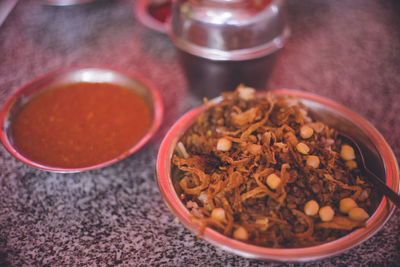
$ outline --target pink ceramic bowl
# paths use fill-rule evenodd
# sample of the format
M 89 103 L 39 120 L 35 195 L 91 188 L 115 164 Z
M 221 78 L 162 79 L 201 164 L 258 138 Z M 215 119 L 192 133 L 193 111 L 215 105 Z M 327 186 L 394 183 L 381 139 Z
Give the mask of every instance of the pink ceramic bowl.
M 100 68 L 76 68 L 72 69 L 68 69 L 52 72 L 38 78 L 25 85 L 14 93 L 9 98 L 2 108 L 0 114 L 0 121 L 1 125 L 0 138 L 6 149 L 16 158 L 27 164 L 37 168 L 49 171 L 66 173 L 69 172 L 76 172 L 90 170 L 104 167 L 117 162 L 133 154 L 146 144 L 155 133 L 160 126 L 163 114 L 163 106 L 161 97 L 154 85 L 146 79 L 137 74 L 130 74 L 112 69 Z M 143 98 L 148 105 L 151 111 L 152 119 L 147 132 L 136 144 L 123 154 L 119 156 L 96 165 L 78 168 L 65 168 L 54 166 L 49 166 L 39 163 L 20 153 L 14 145 L 14 142 L 11 127 L 12 121 L 14 117 L 28 101 L 39 93 L 52 87 L 68 83 L 78 83 L 76 82 L 107 83 L 119 85 L 134 90 L 139 96 Z
M 396 192 L 399 192 L 399 168 L 395 157 L 391 149 L 380 133 L 367 121 L 352 111 L 332 101 L 313 94 L 291 90 L 275 90 L 271 92 L 276 95 L 296 96 L 304 104 L 310 108 L 314 117 L 352 136 L 362 144 L 361 148 L 366 155 L 368 167 L 385 180 L 387 185 Z M 383 196 L 376 210 L 366 223 L 366 227 L 358 229 L 343 237 L 331 242 L 316 246 L 301 248 L 271 248 L 252 245 L 229 238 L 210 228 L 206 229 L 202 238 L 225 250 L 245 257 L 286 262 L 299 262 L 320 259 L 341 253 L 365 241 L 378 231 L 390 217 L 394 210 L 394 205 Z M 183 115 L 171 128 L 165 137 L 160 147 L 157 162 L 157 178 L 160 191 L 167 205 L 170 209 L 187 228 L 195 234 L 199 233 L 200 227 L 192 222 L 190 214 L 179 198 L 174 188 L 171 173 L 172 166 L 171 161 L 176 144 L 188 128 L 195 122 L 197 118 L 204 110 L 204 106 L 200 106 Z M 218 101 L 218 98 L 213 100 Z

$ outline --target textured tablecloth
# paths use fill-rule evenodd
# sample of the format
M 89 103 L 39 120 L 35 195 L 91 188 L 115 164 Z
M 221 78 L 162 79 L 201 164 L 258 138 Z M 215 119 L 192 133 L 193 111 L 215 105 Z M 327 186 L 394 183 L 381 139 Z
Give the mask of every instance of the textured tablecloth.
M 41 5 L 38 1 L 20 0 L 0 29 L 0 105 L 4 104 L 7 97 L 21 86 L 37 76 L 56 69 L 74 66 L 111 66 L 142 74 L 151 80 L 160 90 L 165 106 L 165 117 L 158 133 L 143 149 L 123 161 L 103 169 L 74 174 L 58 174 L 41 171 L 25 165 L 12 157 L 4 148 L 0 147 L 0 265 L 60 266 L 117 265 L 143 266 L 148 265 L 191 266 L 237 265 L 242 266 L 277 265 L 281 264 L 247 259 L 227 253 L 196 237 L 179 224 L 163 202 L 156 183 L 155 166 L 158 147 L 168 128 L 187 110 L 202 103 L 187 88 L 183 74 L 177 61 L 174 47 L 166 36 L 148 29 L 139 23 L 133 13 L 134 1 L 104 1 L 73 7 L 57 7 Z M 398 158 L 400 154 L 400 7 L 399 1 L 357 0 L 330 1 L 316 0 L 288 1 L 288 17 L 292 30 L 292 36 L 286 47 L 280 51 L 276 64 L 268 83 L 267 88 L 293 88 L 316 93 L 329 98 L 349 107 L 369 120 L 384 136 Z M 396 211 L 381 231 L 365 242 L 343 254 L 303 265 L 382 265 L 393 266 L 400 263 L 400 212 Z

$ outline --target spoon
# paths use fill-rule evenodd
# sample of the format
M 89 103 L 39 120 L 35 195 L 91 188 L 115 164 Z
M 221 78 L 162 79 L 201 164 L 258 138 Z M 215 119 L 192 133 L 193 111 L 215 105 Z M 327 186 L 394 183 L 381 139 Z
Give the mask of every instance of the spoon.
M 371 171 L 366 167 L 365 160 L 361 150 L 359 146 L 355 140 L 351 137 L 345 134 L 341 133 L 339 133 L 339 137 L 343 140 L 349 145 L 353 147 L 356 155 L 356 160 L 359 167 L 362 173 L 369 181 L 375 185 L 378 190 L 379 190 L 387 197 L 398 207 L 400 207 L 400 195 L 399 195 L 390 188 L 378 177 Z

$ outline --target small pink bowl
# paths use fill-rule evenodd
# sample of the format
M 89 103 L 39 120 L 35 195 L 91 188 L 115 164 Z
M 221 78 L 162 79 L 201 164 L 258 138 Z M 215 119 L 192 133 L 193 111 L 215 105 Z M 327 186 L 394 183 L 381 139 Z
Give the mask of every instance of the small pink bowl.
M 297 91 L 284 89 L 271 91 L 273 95 L 295 96 L 310 109 L 314 117 L 355 138 L 362 144 L 361 148 L 366 155 L 368 167 L 381 177 L 386 179 L 386 184 L 396 192 L 399 192 L 399 168 L 395 157 L 391 149 L 380 133 L 367 121 L 352 111 L 332 101 L 313 94 Z M 316 246 L 301 248 L 271 248 L 252 245 L 229 238 L 210 228 L 206 228 L 202 238 L 225 250 L 245 257 L 286 262 L 301 262 L 319 259 L 339 254 L 365 241 L 378 231 L 391 216 L 394 210 L 394 205 L 383 197 L 374 213 L 366 223 L 366 227 L 358 229 L 343 237 L 331 242 Z M 179 198 L 174 188 L 171 173 L 172 168 L 171 161 L 175 146 L 185 132 L 196 120 L 199 115 L 204 112 L 204 106 L 200 106 L 183 115 L 171 128 L 163 140 L 159 150 L 157 161 L 157 179 L 160 191 L 167 205 L 170 209 L 187 228 L 195 234 L 199 233 L 200 227 L 192 222 L 190 214 Z M 218 97 L 212 101 L 218 101 Z
M 161 97 L 155 86 L 144 78 L 136 74 L 128 74 L 118 71 L 110 69 L 94 68 L 75 68 L 52 72 L 38 78 L 25 85 L 14 93 L 10 97 L 1 109 L 0 116 L 1 129 L 0 132 L 0 139 L 7 150 L 15 157 L 25 163 L 34 167 L 48 171 L 65 173 L 85 171 L 104 167 L 117 162 L 131 155 L 137 151 L 147 143 L 155 133 L 161 124 L 163 113 L 163 106 Z M 119 85 L 133 90 L 144 99 L 150 108 L 152 116 L 152 120 L 149 128 L 146 134 L 136 144 L 123 154 L 110 160 L 91 166 L 76 168 L 65 168 L 54 166 L 48 166 L 37 162 L 21 154 L 15 146 L 11 129 L 12 119 L 30 99 L 39 93 L 52 87 L 69 83 L 76 83 L 78 82 L 107 83 Z
M 163 8 L 165 13 L 168 11 L 167 8 L 172 6 L 172 0 L 138 0 L 135 6 L 134 11 L 137 18 L 142 24 L 151 29 L 161 33 L 166 33 L 166 25 L 168 20 L 167 18 L 165 22 L 161 20 L 156 18 L 151 12 L 151 8 Z M 170 14 L 164 14 L 168 18 Z M 169 12 L 170 13 L 170 9 Z

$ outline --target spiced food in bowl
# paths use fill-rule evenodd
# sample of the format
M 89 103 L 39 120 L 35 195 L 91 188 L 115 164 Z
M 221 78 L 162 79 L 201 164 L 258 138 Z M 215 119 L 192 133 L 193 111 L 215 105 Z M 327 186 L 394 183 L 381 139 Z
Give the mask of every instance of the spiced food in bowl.
M 345 132 L 362 141 L 369 157 L 368 162 L 377 174 L 386 178 L 387 185 L 398 192 L 398 167 L 392 152 L 380 134 L 366 121 L 342 106 L 317 96 L 292 90 L 278 90 L 256 96 L 253 89 L 241 85 L 235 92 L 224 93 L 221 98 L 208 102 L 186 114 L 171 128 L 160 148 L 157 165 L 158 182 L 162 193 L 169 207 L 187 227 L 209 241 L 228 250 L 244 256 L 284 261 L 299 261 L 320 258 L 341 252 L 365 240 L 380 228 L 393 211 L 393 206 L 380 196 L 358 170 L 353 148 L 338 138 L 338 132 Z

